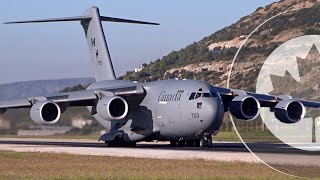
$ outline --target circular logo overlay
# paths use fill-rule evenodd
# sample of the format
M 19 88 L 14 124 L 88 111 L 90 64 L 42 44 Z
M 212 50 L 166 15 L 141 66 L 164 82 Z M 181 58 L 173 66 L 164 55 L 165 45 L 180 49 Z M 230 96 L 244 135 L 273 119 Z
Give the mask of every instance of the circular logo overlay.
M 307 36 L 303 36 L 292 39 L 279 46 L 265 61 L 261 68 L 257 79 L 256 88 L 256 93 L 278 95 L 284 99 L 291 99 L 293 98 L 320 102 L 319 80 L 320 76 L 320 35 L 309 35 Z M 306 110 L 304 118 L 298 122 L 290 124 L 281 122 L 275 117 L 275 113 L 271 112 L 269 108 L 260 108 L 260 114 L 262 119 L 268 129 L 281 141 L 295 148 L 308 151 L 320 151 L 320 134 L 317 136 L 318 129 L 320 125 L 320 111 L 316 109 L 314 110 L 311 108 Z
M 314 102 L 320 102 L 320 36 L 315 31 L 305 30 L 309 27 L 294 24 L 301 11 L 308 11 L 308 9 L 294 9 L 278 14 L 259 24 L 258 26 L 251 34 L 247 35 L 233 60 L 228 80 L 228 88 L 241 89 L 258 94 L 262 94 L 271 95 L 280 99 L 281 104 L 277 102 L 280 106 L 287 108 L 287 112 L 286 116 L 288 120 L 293 119 L 298 115 L 300 120 L 296 121 L 284 122 L 276 118 L 275 108 L 269 108 L 269 105 L 261 105 L 259 116 L 253 120 L 249 121 L 244 121 L 231 116 L 230 117 L 235 130 L 247 148 L 251 152 L 265 164 L 272 168 L 285 174 L 302 177 L 320 177 L 320 108 L 309 108 L 306 104 Z M 289 105 L 289 103 L 298 99 L 300 103 Z M 314 28 L 320 24 L 314 24 Z

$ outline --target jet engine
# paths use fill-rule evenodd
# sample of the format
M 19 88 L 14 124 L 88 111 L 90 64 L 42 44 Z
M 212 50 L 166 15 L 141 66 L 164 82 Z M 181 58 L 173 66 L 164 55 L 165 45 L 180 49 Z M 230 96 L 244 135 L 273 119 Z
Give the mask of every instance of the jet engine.
M 252 96 L 246 95 L 244 96 L 238 96 L 233 99 L 230 105 L 230 109 L 229 109 L 232 115 L 239 119 L 245 120 L 249 120 L 254 119 L 258 116 L 259 112 L 260 104 L 258 100 L 254 97 Z
M 275 113 L 276 118 L 280 120 L 281 122 L 289 124 L 296 123 L 302 119 L 303 119 L 306 113 L 306 110 L 303 104 L 300 102 L 296 100 L 290 99 L 286 100 L 283 100 L 278 103 L 275 107 L 274 113 Z
M 117 96 L 106 96 L 100 100 L 99 101 L 96 108 L 98 115 L 105 119 L 106 120 L 111 121 L 116 120 L 120 120 L 126 117 L 128 113 L 128 104 L 124 98 Z
M 30 115 L 32 120 L 36 123 L 38 124 L 42 124 L 49 125 L 54 124 L 59 121 L 61 115 L 61 111 L 60 107 L 56 103 L 49 101 L 41 101 L 43 102 L 38 102 L 33 105 L 30 111 Z

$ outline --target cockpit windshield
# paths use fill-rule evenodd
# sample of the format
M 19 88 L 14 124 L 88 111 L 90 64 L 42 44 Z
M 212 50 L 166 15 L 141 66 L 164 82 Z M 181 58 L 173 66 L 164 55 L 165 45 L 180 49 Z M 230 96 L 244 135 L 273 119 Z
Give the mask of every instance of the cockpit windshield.
M 189 100 L 193 100 L 196 93 L 191 93 L 190 98 L 189 96 Z
M 192 100 L 197 99 L 201 97 L 207 98 L 211 98 L 212 97 L 210 93 L 198 93 L 195 92 L 191 93 L 191 94 L 189 98 L 189 100 Z
M 202 93 L 202 97 L 204 97 L 211 98 L 211 94 L 209 93 Z
M 197 91 L 191 93 L 189 97 L 189 100 L 194 100 L 200 98 L 200 97 L 205 98 L 221 98 L 219 93 L 215 89 L 214 90 L 212 86 L 210 89 L 209 87 L 209 91 L 205 90 L 202 88 L 201 88 Z

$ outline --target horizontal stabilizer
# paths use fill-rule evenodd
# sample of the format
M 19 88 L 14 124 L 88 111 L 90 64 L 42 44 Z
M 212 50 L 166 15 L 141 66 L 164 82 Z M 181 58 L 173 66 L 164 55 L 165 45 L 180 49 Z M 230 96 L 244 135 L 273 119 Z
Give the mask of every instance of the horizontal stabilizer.
M 9 22 L 3 23 L 6 24 L 14 24 L 29 23 L 33 23 L 50 22 L 57 22 L 70 21 L 74 21 L 89 20 L 93 18 L 89 16 L 78 16 L 76 17 L 71 17 L 57 18 L 47 19 L 31 20 L 19 21 Z
M 35 23 L 52 22 L 56 22 L 73 21 L 77 21 L 90 20 L 93 18 L 90 16 L 78 16 L 76 17 L 70 17 L 56 18 L 48 19 L 30 20 L 19 21 L 7 22 L 3 23 L 6 24 L 16 24 L 31 23 Z M 138 24 L 155 25 L 161 25 L 157 23 L 148 22 L 133 20 L 117 18 L 110 17 L 100 16 L 100 20 L 102 21 L 111 22 L 130 23 L 134 24 Z
M 102 16 L 100 17 L 101 19 L 101 21 L 116 22 L 126 23 L 139 24 L 154 25 L 161 25 L 157 23 L 147 22 L 133 20 L 123 19 L 110 17 L 106 17 Z

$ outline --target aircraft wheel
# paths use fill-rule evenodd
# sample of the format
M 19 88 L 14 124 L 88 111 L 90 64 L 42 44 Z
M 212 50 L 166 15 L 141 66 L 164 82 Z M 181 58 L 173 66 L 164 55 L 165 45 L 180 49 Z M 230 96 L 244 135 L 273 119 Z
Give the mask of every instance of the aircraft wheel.
M 207 146 L 208 148 L 212 148 L 212 139 L 208 138 L 210 139 L 207 139 Z
M 110 146 L 108 142 L 106 141 L 104 141 L 105 144 L 108 148 Z
M 105 140 L 105 144 L 108 146 L 106 147 L 134 147 L 136 146 L 136 142 L 126 142 L 120 137 L 118 136 L 117 135 L 113 141 L 106 142 Z
M 181 147 L 185 147 L 186 145 L 186 141 L 182 140 L 178 142 L 178 146 Z
M 105 141 L 106 147 L 115 147 L 115 144 L 113 142 L 109 142 Z
M 194 140 L 193 148 L 194 147 L 200 147 L 200 140 Z
M 110 142 L 105 142 L 106 146 L 109 147 L 136 147 L 136 142 L 127 143 L 123 142 L 116 142 L 112 141 Z
M 128 144 L 128 147 L 136 147 L 136 142 L 132 142 Z
M 203 148 L 206 146 L 206 142 L 205 139 L 201 139 L 200 142 L 200 147 Z
M 174 140 L 170 141 L 170 146 L 172 147 L 176 147 L 177 145 L 177 141 L 172 141 Z
M 191 140 L 187 140 L 189 141 L 186 141 L 186 147 L 194 147 L 195 141 Z

